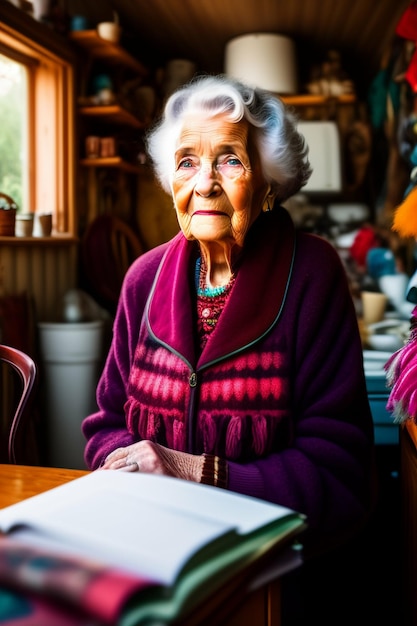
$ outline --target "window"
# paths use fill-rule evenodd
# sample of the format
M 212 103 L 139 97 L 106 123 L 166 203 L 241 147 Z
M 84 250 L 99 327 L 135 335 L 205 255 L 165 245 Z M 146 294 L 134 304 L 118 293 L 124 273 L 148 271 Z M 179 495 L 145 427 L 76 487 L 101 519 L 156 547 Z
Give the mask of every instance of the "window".
M 28 211 L 28 154 L 27 139 L 28 135 L 27 128 L 28 111 L 27 102 L 27 73 L 25 65 L 6 56 L 0 52 L 0 115 L 2 130 L 0 137 L 0 190 L 13 198 L 21 210 Z
M 0 115 L 2 130 L 0 144 L 0 191 L 13 197 L 21 212 L 51 212 L 54 217 L 54 231 L 59 234 L 75 235 L 74 200 L 74 82 L 73 71 L 74 63 L 67 42 L 22 12 L 10 7 L 12 19 L 8 22 L 0 20 Z

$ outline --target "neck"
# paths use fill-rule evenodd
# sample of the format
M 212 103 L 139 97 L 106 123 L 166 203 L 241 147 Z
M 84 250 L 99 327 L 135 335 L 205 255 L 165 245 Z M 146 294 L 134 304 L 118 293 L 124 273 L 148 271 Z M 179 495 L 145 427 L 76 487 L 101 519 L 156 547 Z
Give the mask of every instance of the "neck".
M 227 285 L 230 281 L 233 275 L 230 265 L 225 263 L 223 264 L 211 263 L 207 264 L 206 275 L 206 286 L 210 287 L 214 287 Z
M 202 264 L 202 269 L 204 272 L 206 287 L 215 287 L 227 285 L 233 277 L 232 260 L 232 249 L 228 246 L 217 246 L 216 248 L 200 245 Z
M 208 280 L 208 269 L 203 258 L 198 258 L 196 264 L 195 281 L 198 295 L 212 297 L 221 295 L 229 290 L 234 280 L 234 273 L 228 274 L 228 279 L 214 284 Z

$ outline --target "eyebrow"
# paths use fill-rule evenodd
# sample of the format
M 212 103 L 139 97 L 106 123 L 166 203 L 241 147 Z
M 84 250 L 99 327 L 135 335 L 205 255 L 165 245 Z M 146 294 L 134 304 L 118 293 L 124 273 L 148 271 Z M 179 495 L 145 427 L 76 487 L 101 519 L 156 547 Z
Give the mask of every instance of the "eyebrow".
M 229 144 L 221 144 L 218 146 L 216 146 L 216 152 L 219 154 L 236 153 L 242 149 L 242 145 L 233 144 L 227 143 Z M 175 156 L 183 156 L 189 154 L 194 154 L 194 151 L 192 147 L 188 145 L 184 145 L 179 147 L 175 152 Z M 248 154 L 248 150 L 247 147 L 243 147 L 245 152 Z

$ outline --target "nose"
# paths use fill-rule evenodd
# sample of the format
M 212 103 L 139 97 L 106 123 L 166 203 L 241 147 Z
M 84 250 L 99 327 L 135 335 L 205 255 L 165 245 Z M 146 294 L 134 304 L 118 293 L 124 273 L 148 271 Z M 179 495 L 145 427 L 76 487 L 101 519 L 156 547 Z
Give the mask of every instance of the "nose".
M 219 185 L 215 168 L 210 165 L 206 165 L 201 168 L 197 175 L 195 187 L 195 192 L 199 195 L 203 197 L 208 197 L 212 195 L 219 189 Z

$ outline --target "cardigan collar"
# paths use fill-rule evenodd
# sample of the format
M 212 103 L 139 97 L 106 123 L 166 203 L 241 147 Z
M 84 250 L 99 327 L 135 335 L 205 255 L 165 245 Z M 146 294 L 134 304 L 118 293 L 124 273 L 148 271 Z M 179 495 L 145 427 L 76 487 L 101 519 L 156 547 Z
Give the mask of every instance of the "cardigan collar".
M 198 368 L 241 349 L 255 341 L 265 334 L 278 318 L 283 306 L 290 279 L 295 250 L 295 230 L 293 222 L 285 209 L 279 207 L 270 212 L 262 213 L 249 230 L 233 288 L 217 324 L 198 360 Z M 195 333 L 194 262 L 196 251 L 196 242 L 188 242 L 180 232 L 171 242 L 160 264 L 148 302 L 147 313 L 147 322 L 155 338 L 180 355 L 192 365 L 196 361 Z

